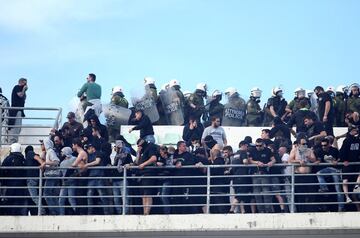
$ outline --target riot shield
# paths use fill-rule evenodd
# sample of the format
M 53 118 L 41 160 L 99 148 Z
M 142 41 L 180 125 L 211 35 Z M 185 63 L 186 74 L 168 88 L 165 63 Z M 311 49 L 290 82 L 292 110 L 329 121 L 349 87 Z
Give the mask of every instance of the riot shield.
M 162 90 L 160 94 L 160 98 L 162 103 L 164 112 L 167 120 L 168 125 L 182 125 L 184 124 L 184 120 L 183 109 L 181 104 L 181 100 L 174 89 L 173 88 L 169 88 L 166 90 Z
M 224 105 L 224 110 L 222 122 L 222 126 L 242 126 L 245 124 L 246 112 L 246 105 L 245 100 L 238 96 L 235 97 L 229 97 L 228 101 L 229 102 Z
M 156 102 L 153 97 L 149 92 L 150 91 L 146 91 L 145 95 L 140 98 L 136 97 L 132 97 L 132 103 L 135 108 L 139 110 L 139 109 L 143 111 L 145 115 L 147 115 L 151 121 L 153 123 L 159 120 L 159 114 L 156 106 Z
M 129 118 L 131 114 L 131 110 L 114 104 L 105 104 L 102 109 L 105 117 L 106 119 L 107 125 L 116 128 L 120 128 L 121 125 L 127 125 L 128 123 Z

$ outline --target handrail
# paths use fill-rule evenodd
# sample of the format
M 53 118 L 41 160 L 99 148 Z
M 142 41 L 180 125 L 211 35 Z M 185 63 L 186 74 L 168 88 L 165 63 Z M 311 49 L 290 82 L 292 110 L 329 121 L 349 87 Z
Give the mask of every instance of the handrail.
M 14 141 L 8 141 L 12 137 L 44 137 L 48 136 L 48 132 L 45 134 L 38 134 L 40 133 L 32 134 L 19 134 L 11 132 L 10 128 L 21 128 L 19 129 L 26 128 L 40 129 L 53 128 L 58 129 L 61 124 L 62 116 L 62 108 L 40 107 L 15 107 L 1 106 L 0 109 L 0 147 L 3 145 L 9 145 Z M 42 117 L 24 117 L 10 116 L 8 115 L 4 117 L 2 115 L 2 110 L 21 110 L 44 111 L 57 111 L 56 117 L 48 117 L 50 116 Z M 6 119 L 19 119 L 19 118 L 27 120 L 45 120 L 49 121 L 50 120 L 55 122 L 50 125 L 28 125 L 30 124 L 24 125 L 13 125 L 3 124 L 2 121 Z M 3 133 L 3 128 L 6 128 L 6 134 Z M 27 145 L 32 143 L 21 143 Z M 36 142 L 31 144 L 37 144 Z
M 206 165 L 199 167 L 208 169 L 201 176 L 183 175 L 169 175 L 165 176 L 157 175 L 146 176 L 132 173 L 129 171 L 139 171 L 139 166 L 123 167 L 123 174 L 119 177 L 112 174 L 94 177 L 65 177 L 61 176 L 55 177 L 43 177 L 43 171 L 38 167 L 0 167 L 0 171 L 23 170 L 34 170 L 39 171 L 39 177 L 0 177 L 1 188 L 9 191 L 25 189 L 32 189 L 38 191 L 38 195 L 33 196 L 14 194 L 4 194 L 0 197 L 7 202 L 11 199 L 20 200 L 26 198 L 32 198 L 36 205 L 10 204 L 0 205 L 0 209 L 16 209 L 38 207 L 38 215 L 42 215 L 44 207 L 51 210 L 70 208 L 71 209 L 92 208 L 115 209 L 123 215 L 129 214 L 129 209 L 141 208 L 145 205 L 129 203 L 132 199 L 144 198 L 134 190 L 145 189 L 160 190 L 157 194 L 150 195 L 159 199 L 170 198 L 180 201 L 190 201 L 183 203 L 157 204 L 155 206 L 163 209 L 171 207 L 176 208 L 184 208 L 205 207 L 204 213 L 212 213 L 216 209 L 220 209 L 230 205 L 228 198 L 233 197 L 251 198 L 275 196 L 281 196 L 284 200 L 281 204 L 286 207 L 293 213 L 303 206 L 308 207 L 314 205 L 336 205 L 341 209 L 349 202 L 342 199 L 345 195 L 350 196 L 360 195 L 357 191 L 350 191 L 346 193 L 336 190 L 332 190 L 321 192 L 306 188 L 317 187 L 319 182 L 298 180 L 297 178 L 315 177 L 320 175 L 316 173 L 304 174 L 294 174 L 296 164 L 278 164 L 274 166 L 287 167 L 292 166 L 292 174 L 270 174 L 250 175 L 253 178 L 268 178 L 267 182 L 259 184 L 247 183 L 236 183 L 234 179 L 248 178 L 249 175 L 212 175 L 211 170 L 219 168 L 240 167 L 257 167 L 253 165 L 233 165 Z M 76 203 L 68 205 L 62 204 L 43 204 L 43 199 L 47 200 L 84 199 L 88 201 L 92 199 L 101 199 L 101 205 Z M 247 206 L 254 205 L 258 207 L 272 207 L 280 203 L 267 200 L 259 201 L 243 202 Z M 307 198 L 318 196 L 336 196 L 338 201 L 297 200 L 302 197 Z M 49 189 L 53 191 L 74 189 L 78 191 L 88 191 L 87 193 L 77 194 L 58 194 L 48 193 Z M 89 168 L 89 172 L 95 169 L 104 171 L 117 170 L 118 166 L 99 166 Z M 320 176 L 360 175 L 357 173 L 345 173 L 340 172 L 324 173 Z M 137 184 L 139 179 L 143 180 L 154 179 L 158 182 L 154 184 Z M 341 186 L 344 182 L 340 181 L 326 181 L 326 186 Z M 273 182 L 272 177 L 279 178 L 292 178 L 288 183 L 278 180 Z M 24 180 L 34 180 L 40 182 L 36 185 L 26 185 Z M 237 191 L 237 188 L 245 188 L 252 187 L 254 192 Z M 332 165 L 331 163 L 309 164 L 314 167 Z M 108 193 L 115 189 L 123 189 L 124 192 L 117 194 Z M 176 192 L 170 194 L 162 193 L 162 189 L 171 189 Z M 200 169 L 196 166 L 185 166 L 180 169 Z M 88 193 L 90 188 L 98 190 L 99 194 Z M 268 187 L 272 189 L 261 191 L 254 188 Z M 355 200 L 351 203 L 360 206 L 360 202 Z M 151 167 L 158 169 L 169 169 L 169 167 Z M 115 199 L 120 199 L 122 204 L 114 203 Z M 64 170 L 64 167 L 55 167 L 52 169 Z M 355 185 L 358 183 L 350 181 L 347 185 Z M 50 181 L 59 181 L 56 183 L 46 184 Z M 88 184 L 89 181 L 97 182 L 92 185 Z M 120 181 L 120 184 L 115 184 L 114 181 Z M 301 186 L 307 189 L 298 190 Z M 360 164 L 356 162 L 348 166 Z M 163 181 L 171 181 L 168 185 Z M 175 171 L 179 168 L 170 167 Z M 19 184 L 14 183 L 10 181 L 18 181 Z M 65 184 L 59 184 L 61 180 Z M 74 183 L 66 183 L 72 181 Z

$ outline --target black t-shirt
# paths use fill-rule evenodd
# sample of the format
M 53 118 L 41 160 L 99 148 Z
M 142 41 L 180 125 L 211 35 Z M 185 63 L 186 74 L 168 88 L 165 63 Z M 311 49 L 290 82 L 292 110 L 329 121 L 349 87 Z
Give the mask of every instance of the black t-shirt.
M 330 163 L 333 161 L 337 161 L 339 158 L 339 153 L 338 149 L 334 148 L 335 147 L 330 147 L 328 151 L 325 151 L 321 149 L 314 152 L 316 157 L 320 162 L 321 163 Z M 319 170 L 326 167 L 335 167 L 337 168 L 339 166 L 325 165 L 323 166 L 317 166 L 318 171 Z
M 323 131 L 325 131 L 325 128 L 323 123 L 319 121 L 314 122 L 311 126 L 310 126 L 306 128 L 306 134 L 308 138 L 313 136 L 318 135 Z
M 24 86 L 23 86 L 18 85 L 14 86 L 12 93 L 11 102 L 11 106 L 14 107 L 24 107 L 25 103 L 25 96 L 23 97 L 19 97 L 17 93 L 22 92 Z
M 325 111 L 325 106 L 326 102 L 330 101 L 330 109 L 328 115 L 327 114 L 328 120 L 332 120 L 333 118 L 333 103 L 331 98 L 329 94 L 325 92 L 320 94 L 319 93 L 318 100 L 318 109 L 319 115 L 321 122 L 323 119 L 323 118 Z
M 33 167 L 37 167 L 40 166 L 39 162 L 34 159 L 35 155 L 34 151 L 30 151 L 26 154 L 25 161 L 25 166 Z M 26 176 L 29 177 L 39 177 L 39 169 L 26 169 Z
M 144 150 L 139 161 L 139 164 L 141 164 L 145 162 L 151 158 L 153 156 L 158 157 L 158 149 L 156 145 L 152 143 L 149 143 L 144 149 Z M 147 165 L 140 173 L 144 175 L 153 175 L 157 173 L 159 171 L 153 168 L 148 168 L 146 167 L 153 166 L 154 166 L 156 162 L 153 164 Z
M 259 151 L 258 149 L 251 151 L 249 157 L 252 158 L 253 161 L 259 161 L 263 163 L 264 164 L 266 164 L 270 162 L 273 155 L 273 154 L 270 149 L 266 148 L 263 148 L 265 149 Z M 253 170 L 252 173 L 260 172 L 263 173 L 269 173 L 268 171 L 268 167 L 258 167 Z
M 177 163 L 181 163 L 182 166 L 193 165 L 195 165 L 197 162 L 196 158 L 191 153 L 187 152 L 180 154 L 176 152 L 175 152 L 174 156 L 175 166 Z M 177 168 L 179 169 L 175 169 L 175 174 L 178 175 L 191 175 L 189 176 L 196 174 L 196 169 L 188 168 Z
M 248 154 L 250 154 L 246 151 L 243 151 L 239 150 L 234 154 L 233 159 L 231 162 L 231 164 L 236 165 L 244 165 L 243 161 L 245 160 L 243 159 L 248 159 Z M 233 175 L 249 175 L 249 167 L 232 167 L 232 171 L 231 169 Z M 250 183 L 250 177 L 237 177 L 233 178 L 234 183 L 239 184 L 239 183 L 248 184 Z

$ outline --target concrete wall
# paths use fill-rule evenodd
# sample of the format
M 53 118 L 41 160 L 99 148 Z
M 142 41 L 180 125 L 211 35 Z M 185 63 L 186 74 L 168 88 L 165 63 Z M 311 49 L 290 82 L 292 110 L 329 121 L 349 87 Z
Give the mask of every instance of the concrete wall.
M 251 136 L 254 143 L 257 138 L 259 138 L 261 134 L 261 130 L 269 127 L 224 127 L 227 137 L 229 145 L 236 149 L 238 148 L 238 143 L 243 140 L 245 136 Z M 183 131 L 183 126 L 154 126 L 154 131 L 158 141 L 160 141 L 164 137 L 166 133 L 173 133 L 178 134 L 181 139 Z M 335 136 L 338 136 L 347 133 L 347 128 L 342 127 L 336 128 L 334 128 L 334 132 Z M 121 126 L 121 135 L 127 136 L 129 128 L 131 128 L 134 126 Z M 139 139 L 139 131 L 134 131 L 130 134 L 134 134 Z M 339 149 L 342 144 L 343 139 L 339 139 Z M 296 140 L 293 136 L 291 140 Z
M 18 216 L 6 217 L 1 217 L 0 228 L 0 234 L 21 233 L 56 233 L 69 232 L 73 233 L 90 232 L 102 233 L 111 232 L 167 232 L 224 231 L 265 231 L 263 230 L 281 231 L 290 230 L 295 231 L 324 230 L 356 230 L 360 231 L 360 224 L 359 213 L 353 212 L 347 213 L 315 213 L 293 214 L 237 214 L 217 215 L 213 214 L 183 215 L 161 215 L 139 216 L 134 215 L 128 216 L 56 216 L 24 217 Z

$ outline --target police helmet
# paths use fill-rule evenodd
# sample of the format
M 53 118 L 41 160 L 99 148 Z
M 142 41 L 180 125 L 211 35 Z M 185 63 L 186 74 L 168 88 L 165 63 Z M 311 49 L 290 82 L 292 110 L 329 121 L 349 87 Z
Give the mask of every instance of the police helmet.
M 253 88 L 252 88 L 250 92 L 252 97 L 255 97 L 260 98 L 262 93 L 262 91 L 259 87 L 255 87 Z
M 147 85 L 151 84 L 155 84 L 155 80 L 151 77 L 145 77 L 144 80 L 144 84 Z
M 224 91 L 225 95 L 230 97 L 236 93 L 237 93 L 237 89 L 233 87 L 230 87 L 228 88 Z

